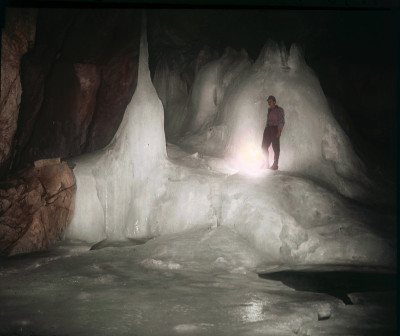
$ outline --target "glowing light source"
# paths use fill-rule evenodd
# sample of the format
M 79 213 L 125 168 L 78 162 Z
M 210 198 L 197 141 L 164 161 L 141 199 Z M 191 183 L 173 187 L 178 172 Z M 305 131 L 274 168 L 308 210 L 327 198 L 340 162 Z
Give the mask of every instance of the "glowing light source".
M 252 142 L 244 143 L 239 150 L 239 156 L 241 160 L 242 161 L 249 164 L 257 163 L 261 163 L 263 159 L 263 154 L 260 145 L 256 145 L 254 141 L 250 141 Z
M 251 138 L 250 140 L 243 141 L 237 150 L 235 160 L 235 165 L 239 171 L 251 175 L 258 175 L 263 172 L 265 167 L 263 167 L 265 163 L 265 159 L 262 150 L 261 145 Z

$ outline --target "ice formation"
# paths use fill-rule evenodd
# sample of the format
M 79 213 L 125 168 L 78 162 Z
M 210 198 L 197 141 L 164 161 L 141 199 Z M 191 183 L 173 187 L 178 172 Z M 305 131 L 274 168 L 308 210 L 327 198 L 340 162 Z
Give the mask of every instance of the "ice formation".
M 371 187 L 371 183 L 365 174 L 365 167 L 353 151 L 350 141 L 332 115 L 318 79 L 306 63 L 299 47 L 293 43 L 288 54 L 284 45 L 279 46 L 270 39 L 264 47 L 254 65 L 244 51 L 238 53 L 228 47 L 220 59 L 209 63 L 202 68 L 195 80 L 191 94 L 183 108 L 180 104 L 180 111 L 185 110 L 186 122 L 177 123 L 176 118 L 182 119 L 182 113 L 167 121 L 166 128 L 175 127 L 175 134 L 186 134 L 185 138 L 182 142 L 188 144 L 205 154 L 229 157 L 237 161 L 239 169 L 244 168 L 240 163 L 260 160 L 260 146 L 265 125 L 268 106 L 266 99 L 269 95 L 277 96 L 277 104 L 285 109 L 286 122 L 281 140 L 281 153 L 280 166 L 282 170 L 304 174 L 321 179 L 344 195 L 356 198 L 363 198 L 366 194 L 365 188 Z M 161 76 L 156 72 L 156 88 L 160 88 L 157 79 Z M 169 111 L 168 98 L 165 110 Z M 177 82 L 176 75 L 173 83 Z
M 144 31 L 140 43 L 140 56 L 137 88 L 131 100 L 126 109 L 124 117 L 118 130 L 110 144 L 102 150 L 76 159 L 74 171 L 77 183 L 76 208 L 73 220 L 67 233 L 69 237 L 93 241 L 100 240 L 106 237 L 113 239 L 123 239 L 128 236 L 147 235 L 145 223 L 146 223 L 158 196 L 163 192 L 164 183 L 162 173 L 162 167 L 166 162 L 166 145 L 165 141 L 163 107 L 151 82 L 148 61 L 147 37 Z
M 377 233 L 376 223 L 392 220 L 350 203 L 343 196 L 362 199 L 371 184 L 364 172 L 363 164 L 354 153 L 349 140 L 332 116 L 317 77 L 306 64 L 298 47 L 293 44 L 288 55 L 284 46 L 271 41 L 267 43 L 256 62 L 252 62 L 244 51 L 238 52 L 228 48 L 222 57 L 203 66 L 197 74 L 192 90 L 189 95 L 178 74 L 163 64 L 158 65 L 154 80 L 158 95 L 150 79 L 146 34 L 143 29 L 140 47 L 138 85 L 120 127 L 112 141 L 105 149 L 73 160 L 77 185 L 76 208 L 74 217 L 66 237 L 96 242 L 105 238 L 115 240 L 150 237 L 183 232 L 192 229 L 227 227 L 241 235 L 249 244 L 263 255 L 262 262 L 359 263 L 393 265 L 395 245 L 388 237 Z M 281 141 L 280 172 L 272 174 L 261 170 L 256 178 L 240 173 L 247 169 L 256 170 L 261 158 L 260 149 L 263 130 L 265 126 L 267 106 L 266 97 L 271 94 L 275 96 L 279 105 L 285 109 L 286 122 Z M 166 130 L 175 144 L 165 142 L 163 104 L 166 111 Z M 146 264 L 157 265 L 162 262 L 157 259 L 148 259 Z

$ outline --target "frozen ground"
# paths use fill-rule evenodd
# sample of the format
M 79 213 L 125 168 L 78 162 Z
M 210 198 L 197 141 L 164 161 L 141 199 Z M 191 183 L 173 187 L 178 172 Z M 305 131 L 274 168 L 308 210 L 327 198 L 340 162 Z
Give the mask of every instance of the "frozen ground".
M 179 234 L 161 236 L 147 241 L 103 242 L 90 251 L 90 244 L 76 241 L 64 241 L 46 253 L 18 257 L 2 260 L 0 283 L 0 335 L 230 335 L 396 335 L 396 294 L 393 283 L 373 289 L 375 292 L 348 293 L 354 305 L 345 305 L 342 300 L 332 295 L 305 290 L 297 291 L 278 280 L 270 280 L 259 277 L 257 271 L 277 271 L 288 267 L 269 265 L 257 269 L 256 265 L 262 258 L 260 252 L 250 247 L 247 241 L 233 230 L 225 227 L 192 230 Z M 315 271 L 341 270 L 363 272 L 372 268 L 326 265 L 306 268 Z M 383 269 L 371 269 L 375 272 L 387 272 Z

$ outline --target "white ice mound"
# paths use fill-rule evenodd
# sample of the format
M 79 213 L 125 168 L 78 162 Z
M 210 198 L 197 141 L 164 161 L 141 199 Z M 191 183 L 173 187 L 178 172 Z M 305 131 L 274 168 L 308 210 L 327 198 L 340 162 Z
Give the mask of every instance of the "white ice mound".
M 314 74 L 306 65 L 298 49 L 292 46 L 289 58 L 283 49 L 271 41 L 253 65 L 244 52 L 240 53 L 228 49 L 219 61 L 211 62 L 200 71 L 182 115 L 176 121 L 180 132 L 192 134 L 183 138 L 184 144 L 199 148 L 195 154 L 186 152 L 177 146 L 168 146 L 168 160 L 163 123 L 163 107 L 151 82 L 148 66 L 146 32 L 143 28 L 140 49 L 138 85 L 121 124 L 111 143 L 103 150 L 72 160 L 76 165 L 74 169 L 77 185 L 75 212 L 72 222 L 66 233 L 67 237 L 96 242 L 106 238 L 110 240 L 162 236 L 167 242 L 165 251 L 159 251 L 142 262 L 143 267 L 172 270 L 185 266 L 185 259 L 178 259 L 183 250 L 202 259 L 206 248 L 214 246 L 215 252 L 210 260 L 219 267 L 233 266 L 232 272 L 243 272 L 242 266 L 253 267 L 260 263 L 359 263 L 394 266 L 396 245 L 390 230 L 393 219 L 374 212 L 351 202 L 338 194 L 335 189 L 347 195 L 362 195 L 362 188 L 357 189 L 364 177 L 358 170 L 362 166 L 352 151 L 349 141 L 330 114 L 324 95 Z M 255 178 L 227 173 L 231 164 L 222 158 L 207 157 L 205 151 L 235 156 L 249 138 L 260 144 L 265 123 L 267 106 L 264 98 L 273 93 L 285 109 L 287 118 L 282 140 L 282 160 L 279 167 L 290 172 L 265 173 Z M 197 232 L 219 232 L 212 240 L 202 240 L 203 244 L 197 244 L 198 235 L 190 236 L 191 228 Z M 185 242 L 175 251 L 172 237 L 181 234 Z M 239 264 L 227 257 L 233 254 L 228 247 L 238 251 Z M 153 248 L 152 242 L 147 242 L 147 248 Z M 164 257 L 173 252 L 170 259 Z M 167 93 L 163 99 L 169 100 Z
M 162 166 L 166 164 L 166 146 L 164 128 L 164 114 L 162 105 L 152 84 L 148 64 L 147 36 L 143 22 L 140 50 L 138 80 L 137 88 L 125 112 L 124 117 L 118 130 L 110 144 L 102 150 L 73 160 L 76 165 L 74 169 L 77 185 L 75 213 L 71 224 L 67 231 L 67 237 L 82 239 L 90 241 L 98 241 L 106 237 L 112 239 L 123 239 L 130 236 L 145 236 L 150 213 L 158 197 L 162 194 L 164 185 L 163 181 Z
M 281 138 L 281 154 L 279 164 L 281 170 L 299 173 L 315 177 L 324 181 L 344 195 L 356 198 L 363 198 L 371 184 L 365 173 L 365 167 L 355 153 L 349 139 L 332 115 L 318 79 L 314 73 L 307 65 L 300 49 L 294 43 L 288 53 L 284 45 L 279 46 L 274 41 L 268 41 L 254 65 L 244 52 L 238 53 L 228 48 L 221 58 L 208 64 L 201 69 L 195 80 L 186 108 L 187 120 L 175 133 L 187 134 L 183 142 L 191 146 L 201 153 L 206 154 L 241 159 L 244 150 L 255 147 L 260 150 L 264 128 L 266 123 L 268 106 L 266 99 L 270 95 L 277 97 L 277 104 L 284 109 L 286 122 Z

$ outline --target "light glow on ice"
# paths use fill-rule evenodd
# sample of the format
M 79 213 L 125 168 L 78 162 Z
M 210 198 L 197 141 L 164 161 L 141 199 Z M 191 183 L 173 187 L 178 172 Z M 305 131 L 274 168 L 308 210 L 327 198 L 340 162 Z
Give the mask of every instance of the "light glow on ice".
M 245 164 L 253 166 L 253 165 L 258 163 L 262 163 L 263 159 L 263 154 L 261 149 L 259 145 L 258 145 L 253 141 L 249 141 L 249 142 L 242 144 L 242 145 L 239 149 L 238 153 L 240 161 L 241 161 Z
M 244 174 L 248 176 L 257 177 L 264 174 L 269 171 L 267 166 L 268 162 L 273 162 L 273 158 L 274 154 L 271 147 L 269 151 L 269 156 L 268 161 L 262 149 L 260 144 L 254 137 L 250 138 L 242 137 L 242 140 L 234 152 L 233 159 L 231 160 L 231 164 L 239 173 Z
M 262 301 L 258 300 L 254 300 L 244 304 L 240 307 L 240 314 L 243 321 L 244 322 L 248 323 L 262 321 L 265 319 L 264 307 L 264 303 Z
M 238 171 L 247 175 L 256 176 L 261 174 L 265 168 L 265 160 L 264 155 L 260 146 L 254 139 L 250 140 L 241 142 L 243 143 L 239 146 L 233 161 L 233 165 Z

